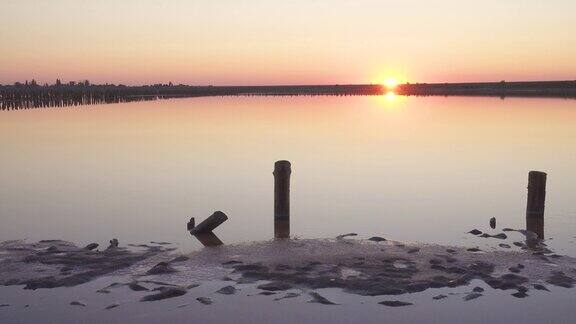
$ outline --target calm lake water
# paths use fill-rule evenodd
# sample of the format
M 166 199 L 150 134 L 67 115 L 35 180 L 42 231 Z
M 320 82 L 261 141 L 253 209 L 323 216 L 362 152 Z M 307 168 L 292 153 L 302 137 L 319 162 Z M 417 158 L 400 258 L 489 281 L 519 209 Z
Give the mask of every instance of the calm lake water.
M 196 249 L 200 244 L 186 232 L 186 223 L 192 215 L 200 221 L 216 210 L 223 210 L 231 218 L 216 231 L 225 243 L 270 239 L 273 234 L 273 163 L 284 158 L 292 162 L 292 235 L 303 238 L 328 237 L 355 231 L 361 238 L 376 235 L 398 240 L 472 246 L 502 242 L 494 239 L 480 239 L 464 233 L 474 228 L 489 230 L 489 219 L 496 216 L 499 230 L 503 227 L 524 228 L 527 178 L 530 169 L 548 172 L 548 182 L 545 235 L 550 246 L 562 253 L 576 255 L 576 101 L 553 99 L 406 97 L 240 97 L 179 99 L 136 103 L 0 112 L 0 240 L 25 239 L 33 240 L 59 238 L 84 244 L 92 241 L 103 243 L 116 236 L 122 244 L 162 240 L 177 243 L 182 250 Z

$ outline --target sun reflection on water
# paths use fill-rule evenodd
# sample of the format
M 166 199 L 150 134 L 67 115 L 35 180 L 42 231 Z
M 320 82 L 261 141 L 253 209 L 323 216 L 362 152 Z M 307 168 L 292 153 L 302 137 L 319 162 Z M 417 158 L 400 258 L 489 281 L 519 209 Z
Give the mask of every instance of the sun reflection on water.
M 381 95 L 375 97 L 375 98 L 379 105 L 387 111 L 391 111 L 398 110 L 401 104 L 403 97 L 403 96 L 397 94 L 395 91 L 391 90 L 387 91 Z

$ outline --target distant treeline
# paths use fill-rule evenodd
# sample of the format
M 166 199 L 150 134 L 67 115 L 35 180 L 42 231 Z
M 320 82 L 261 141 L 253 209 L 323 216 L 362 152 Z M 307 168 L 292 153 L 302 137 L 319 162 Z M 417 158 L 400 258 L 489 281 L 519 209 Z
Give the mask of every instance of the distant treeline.
M 425 83 L 400 85 L 396 91 L 397 94 L 406 95 L 429 96 L 429 95 L 452 96 L 493 96 L 506 97 L 510 96 L 517 97 L 539 97 L 562 98 L 576 98 L 576 81 L 540 81 L 518 82 L 510 82 L 502 81 L 500 82 L 468 83 L 441 83 L 427 84 Z
M 34 81 L 9 85 L 0 85 L 0 110 L 26 109 L 44 107 L 59 107 L 162 99 L 184 97 L 219 96 L 303 96 L 332 95 L 336 96 L 377 95 L 385 94 L 388 90 L 381 85 L 370 84 L 360 85 L 299 85 L 277 86 L 198 86 L 163 84 L 136 86 L 116 85 L 110 84 L 98 85 L 92 84 L 88 81 L 63 83 L 58 80 L 54 85 L 39 85 Z M 457 95 L 480 96 L 514 96 L 576 98 L 576 81 L 511 82 L 503 82 L 483 83 L 403 84 L 393 90 L 398 94 L 424 96 L 435 95 L 448 96 Z

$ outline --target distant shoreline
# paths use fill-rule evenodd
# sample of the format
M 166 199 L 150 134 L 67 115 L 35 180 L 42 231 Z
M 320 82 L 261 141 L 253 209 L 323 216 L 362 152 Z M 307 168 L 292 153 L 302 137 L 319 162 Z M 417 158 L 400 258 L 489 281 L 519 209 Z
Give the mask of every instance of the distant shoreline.
M 510 97 L 539 97 L 562 98 L 576 98 L 576 81 L 540 81 L 518 82 L 508 82 L 503 81 L 499 82 L 467 83 L 446 83 L 424 84 L 406 84 L 398 86 L 396 93 L 402 95 L 413 95 L 430 96 L 434 95 L 445 96 L 487 96 Z
M 576 81 L 483 82 L 479 83 L 427 83 L 401 84 L 391 90 L 382 85 L 376 84 L 321 85 L 281 85 L 259 86 L 198 86 L 162 84 L 139 86 L 111 85 L 95 85 L 85 82 L 48 85 L 39 85 L 35 81 L 0 86 L 0 110 L 13 110 L 34 108 L 71 106 L 151 100 L 190 97 L 227 96 L 316 96 L 320 95 L 341 96 L 365 96 L 383 95 L 389 92 L 393 92 L 398 95 L 413 96 L 492 96 L 504 98 L 509 97 L 534 97 L 576 99 Z

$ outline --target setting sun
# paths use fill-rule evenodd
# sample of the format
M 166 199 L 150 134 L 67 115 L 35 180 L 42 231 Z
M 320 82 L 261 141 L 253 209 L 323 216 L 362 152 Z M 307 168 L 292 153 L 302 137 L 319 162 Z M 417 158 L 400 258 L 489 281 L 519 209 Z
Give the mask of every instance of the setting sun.
M 395 78 L 389 78 L 384 81 L 384 85 L 387 89 L 392 90 L 396 88 L 398 84 L 398 80 Z

